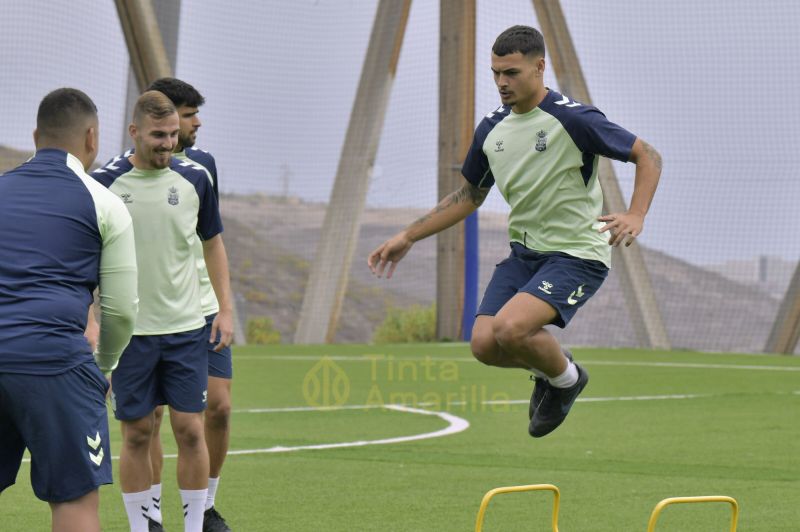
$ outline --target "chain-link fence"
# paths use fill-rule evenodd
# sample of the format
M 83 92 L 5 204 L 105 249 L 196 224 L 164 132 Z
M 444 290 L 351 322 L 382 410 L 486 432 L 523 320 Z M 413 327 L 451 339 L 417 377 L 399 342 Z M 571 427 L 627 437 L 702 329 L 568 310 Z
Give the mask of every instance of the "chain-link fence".
M 800 112 L 789 91 L 800 83 L 799 4 L 790 0 L 755 3 L 748 1 L 562 0 L 562 6 L 594 104 L 613 120 L 653 144 L 664 158 L 663 178 L 640 241 L 671 342 L 675 348 L 761 352 L 800 256 L 796 207 L 800 197 L 800 181 L 793 157 Z M 193 83 L 206 97 L 198 146 L 215 154 L 220 172 L 221 203 L 240 323 L 268 316 L 285 342 L 292 339 L 351 113 L 372 113 L 354 100 L 377 4 L 376 0 L 241 1 L 237 5 L 181 0 L 179 26 L 162 30 L 177 32 L 176 76 Z M 367 204 L 336 341 L 368 342 L 389 308 L 432 304 L 435 298 L 435 240 L 421 241 L 401 263 L 393 280 L 373 279 L 364 262 L 369 251 L 437 202 L 439 2 L 413 1 L 368 195 Z M 3 98 L 0 102 L 0 163 L 4 169 L 31 151 L 36 108 L 43 94 L 61 85 L 85 90 L 99 105 L 101 122 L 101 161 L 127 147 L 119 143 L 127 120 L 128 55 L 113 2 L 1 2 L 0 35 Z M 489 66 L 491 44 L 498 33 L 512 24 L 538 25 L 532 3 L 526 0 L 479 0 L 477 12 L 476 77 L 476 121 L 499 105 Z M 610 279 L 561 336 L 568 344 L 609 346 L 637 345 L 616 272 Z M 493 191 L 480 215 L 480 291 L 485 287 L 494 266 L 508 252 L 503 199 Z M 626 199 L 633 189 L 633 164 L 614 164 Z M 545 77 L 548 86 L 559 89 L 551 67 Z

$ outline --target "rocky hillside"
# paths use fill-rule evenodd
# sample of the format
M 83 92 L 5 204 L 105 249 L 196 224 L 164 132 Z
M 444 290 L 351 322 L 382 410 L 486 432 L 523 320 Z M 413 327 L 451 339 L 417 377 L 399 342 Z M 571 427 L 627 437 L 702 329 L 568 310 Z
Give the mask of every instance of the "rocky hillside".
M 252 295 L 246 309 L 275 317 L 284 338 L 292 338 L 310 262 L 314 257 L 326 205 L 252 195 L 247 197 L 226 195 L 221 202 L 231 257 L 237 265 L 249 259 L 248 268 L 263 262 L 264 266 L 241 279 L 234 278 L 239 295 L 253 289 L 273 295 L 259 305 Z M 654 250 L 644 248 L 644 254 L 670 338 L 675 348 L 720 351 L 758 352 L 763 349 L 780 301 L 761 291 Z M 422 210 L 397 209 L 379 210 L 368 209 L 363 216 L 358 245 L 351 272 L 351 283 L 336 340 L 343 342 L 364 342 L 370 340 L 374 324 L 380 321 L 386 305 L 430 304 L 435 296 L 435 238 L 419 242 L 402 262 L 391 280 L 373 278 L 365 264 L 368 253 L 400 228 L 422 214 Z M 572 345 L 636 346 L 637 342 L 616 270 L 612 269 L 608 280 L 596 296 L 582 309 L 566 331 L 554 331 L 560 338 Z M 481 217 L 481 291 L 488 281 L 494 265 L 509 253 L 504 216 L 489 214 Z M 238 234 L 246 231 L 246 239 Z
M 0 145 L 0 173 L 13 168 L 25 161 L 32 156 L 32 152 L 28 152 L 16 150 Z

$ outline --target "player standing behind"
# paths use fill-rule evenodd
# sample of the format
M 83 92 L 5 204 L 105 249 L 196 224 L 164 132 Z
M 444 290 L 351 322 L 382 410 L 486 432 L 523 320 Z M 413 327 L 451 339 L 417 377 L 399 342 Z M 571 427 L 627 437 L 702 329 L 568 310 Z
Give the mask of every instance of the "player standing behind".
M 196 239 L 200 237 L 210 278 L 221 307 L 212 327 L 213 335 L 220 334 L 220 348 L 230 344 L 232 329 L 228 264 L 221 233 L 222 228 L 215 196 L 205 169 L 171 157 L 179 135 L 179 118 L 174 105 L 161 92 L 147 91 L 138 98 L 129 130 L 135 145 L 135 152 L 116 157 L 92 175 L 122 199 L 133 218 L 140 280 L 140 308 L 133 338 L 113 376 L 112 402 L 116 416 L 121 422 L 124 443 L 120 458 L 120 474 L 126 510 L 132 532 L 146 532 L 150 524 L 148 513 L 150 500 L 151 468 L 149 452 L 154 426 L 154 409 L 161 404 L 170 405 L 170 420 L 178 447 L 177 477 L 184 509 L 185 531 L 200 532 L 202 526 L 208 479 L 208 454 L 204 438 L 202 413 L 206 406 L 207 384 L 207 335 L 203 316 L 194 250 Z
M 86 174 L 98 152 L 98 122 L 96 106 L 87 95 L 77 89 L 63 88 L 49 93 L 40 103 L 34 137 L 37 152 L 31 160 L 0 177 L 0 211 L 4 216 L 0 228 L 0 281 L 0 491 L 14 484 L 26 446 L 31 453 L 31 483 L 37 497 L 50 503 L 54 532 L 100 532 L 98 486 L 112 482 L 111 456 L 105 399 L 109 384 L 103 374 L 111 371 L 131 337 L 137 310 L 137 273 L 133 230 L 130 216 L 120 200 Z M 102 317 L 96 361 L 83 334 L 93 291 L 101 286 L 100 308 Z
M 380 277 L 389 263 L 388 278 L 415 242 L 453 225 L 478 209 L 495 182 L 511 209 L 509 215 L 510 257 L 498 264 L 479 308 L 472 333 L 471 348 L 475 358 L 488 365 L 533 371 L 536 377 L 529 410 L 529 433 L 534 437 L 545 436 L 561 424 L 588 381 L 588 372 L 571 360 L 571 356 L 544 327 L 550 323 L 564 328 L 578 310 L 596 291 L 606 278 L 611 257 L 610 245 L 630 244 L 640 233 L 659 180 L 662 165 L 660 155 L 647 143 L 609 120 L 595 107 L 584 105 L 543 86 L 545 51 L 542 33 L 528 26 L 514 26 L 501 33 L 492 47 L 491 66 L 503 106 L 488 114 L 479 124 L 461 171 L 466 180 L 461 188 L 444 198 L 435 209 L 374 250 L 368 257 L 368 266 Z M 600 155 L 636 164 L 634 191 L 628 212 L 602 215 L 603 197 L 597 176 Z
M 232 355 L 230 347 L 216 348 L 220 338 L 211 338 L 211 326 L 219 310 L 219 305 L 210 282 L 203 255 L 202 245 L 198 242 L 195 248 L 203 311 L 206 321 L 206 331 L 209 336 L 208 350 L 208 401 L 204 419 L 206 444 L 208 448 L 210 469 L 208 485 L 208 494 L 205 506 L 203 532 L 230 532 L 229 528 L 214 506 L 222 468 L 228 449 L 230 434 Z M 160 78 L 147 87 L 165 94 L 177 108 L 180 124 L 180 132 L 173 156 L 185 161 L 189 160 L 206 169 L 218 201 L 218 180 L 215 159 L 210 153 L 194 148 L 198 129 L 202 126 L 197 111 L 205 102 L 204 97 L 191 85 L 176 78 Z M 163 454 L 159 434 L 163 408 L 156 409 L 156 426 L 150 453 L 153 469 L 153 485 L 151 489 L 151 518 L 161 524 L 161 473 L 163 466 Z M 159 527 L 151 527 L 151 531 L 156 532 Z

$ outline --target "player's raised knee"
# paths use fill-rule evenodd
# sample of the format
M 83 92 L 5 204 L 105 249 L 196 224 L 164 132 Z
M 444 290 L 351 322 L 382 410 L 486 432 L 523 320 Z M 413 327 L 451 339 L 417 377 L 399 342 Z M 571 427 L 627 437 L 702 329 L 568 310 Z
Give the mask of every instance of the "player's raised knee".
M 477 331 L 474 328 L 470 343 L 471 350 L 475 358 L 479 361 L 487 365 L 497 365 L 498 355 L 498 346 L 491 331 Z
M 473 336 L 470 343 L 471 350 L 474 357 L 479 361 L 485 364 L 489 364 L 489 360 L 493 359 L 490 342 L 483 338 Z
M 495 342 L 501 347 L 512 348 L 524 345 L 526 338 L 529 336 L 530 332 L 521 321 L 506 317 L 495 317 L 492 323 L 492 330 Z

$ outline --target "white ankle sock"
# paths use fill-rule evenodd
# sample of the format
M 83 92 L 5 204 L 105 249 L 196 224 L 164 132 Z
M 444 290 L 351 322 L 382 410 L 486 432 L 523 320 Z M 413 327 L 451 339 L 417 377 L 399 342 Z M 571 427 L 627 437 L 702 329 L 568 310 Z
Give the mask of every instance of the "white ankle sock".
M 151 486 L 150 491 L 150 507 L 149 514 L 150 518 L 160 523 L 163 523 L 163 519 L 161 509 L 162 485 L 159 483 Z
M 553 378 L 549 378 L 549 383 L 556 388 L 569 388 L 577 383 L 579 376 L 576 366 L 573 362 L 568 362 L 568 368 L 560 375 Z
M 214 506 L 216 493 L 219 482 L 219 477 L 215 478 L 209 478 L 208 485 L 208 492 L 205 504 L 205 510 L 207 510 Z
M 530 370 L 534 375 L 535 377 L 540 378 L 548 379 L 547 375 L 543 372 L 542 371 L 535 368 L 530 368 Z
M 127 515 L 130 527 L 130 532 L 148 532 L 148 525 L 147 516 L 149 511 L 150 499 L 150 490 L 131 493 L 122 493 L 123 500 Z
M 185 532 L 202 532 L 204 513 L 204 505 L 207 495 L 207 489 L 195 490 L 185 490 L 181 489 L 180 494 L 183 506 L 184 516 L 184 528 Z

